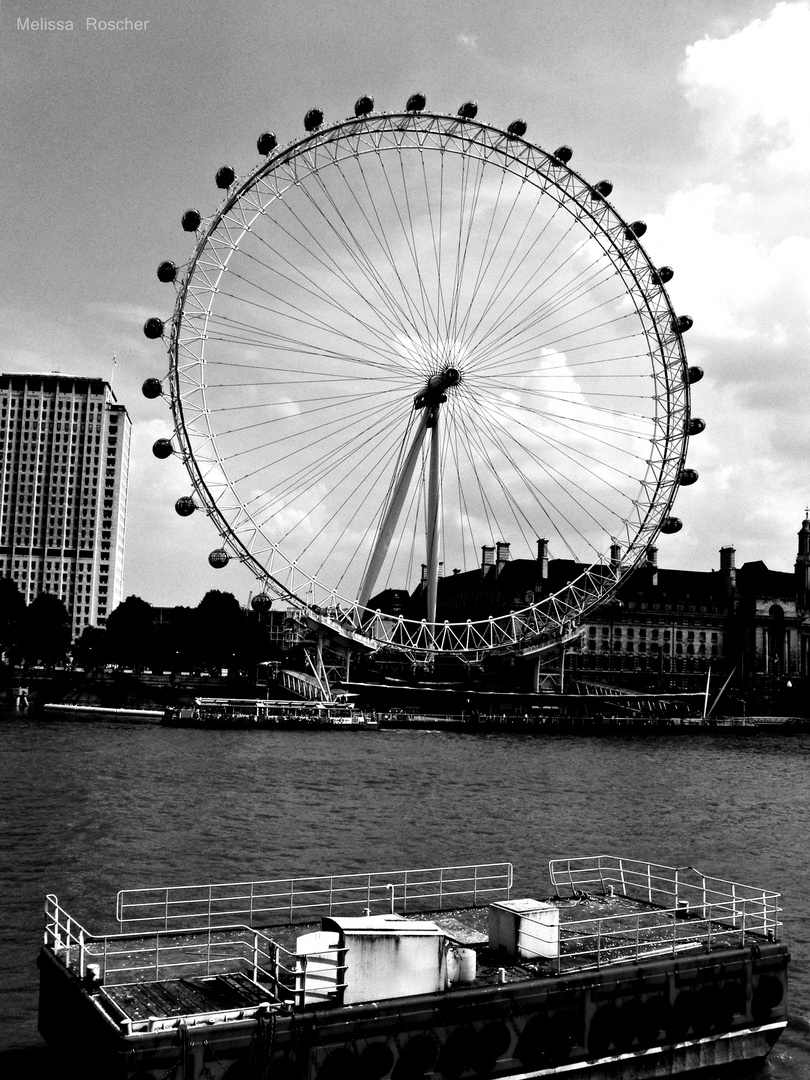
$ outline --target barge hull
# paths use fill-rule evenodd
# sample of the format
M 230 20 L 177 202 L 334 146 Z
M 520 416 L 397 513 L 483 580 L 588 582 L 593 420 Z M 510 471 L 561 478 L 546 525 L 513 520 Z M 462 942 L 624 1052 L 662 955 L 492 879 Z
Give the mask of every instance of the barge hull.
M 295 1014 L 275 1004 L 260 1007 L 249 1016 L 186 1016 L 167 1025 L 156 1020 L 157 1030 L 126 1034 L 126 1025 L 116 1024 L 96 994 L 46 946 L 40 954 L 40 1029 L 49 1044 L 81 1067 L 81 1074 L 101 1080 L 152 1080 L 167 1074 L 186 1080 L 251 1080 L 269 1076 L 276 1080 L 406 1080 L 466 1080 L 475 1077 L 501 1078 L 586 1077 L 595 1080 L 657 1080 L 765 1057 L 787 1023 L 787 947 L 774 942 L 759 946 L 583 972 L 330 1009 L 318 1008 Z

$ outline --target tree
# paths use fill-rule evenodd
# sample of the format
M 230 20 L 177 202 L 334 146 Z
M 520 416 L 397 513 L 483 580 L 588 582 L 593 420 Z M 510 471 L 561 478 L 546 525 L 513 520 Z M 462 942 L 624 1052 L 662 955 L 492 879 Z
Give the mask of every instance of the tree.
M 95 626 L 86 626 L 74 647 L 74 660 L 80 666 L 86 669 L 101 668 L 107 663 L 109 655 L 107 631 L 103 628 Z
M 38 595 L 28 607 L 26 612 L 23 648 L 26 660 L 30 663 L 40 660 L 50 664 L 64 661 L 66 654 L 71 642 L 71 620 L 63 601 L 55 595 L 47 592 Z
M 107 637 L 110 656 L 116 663 L 137 666 L 148 664 L 155 649 L 156 640 L 153 607 L 135 595 L 128 597 L 111 612 L 106 623 Z
M 199 620 L 199 634 L 198 643 L 200 660 L 208 664 L 223 667 L 232 666 L 242 650 L 246 615 L 234 595 L 216 590 L 211 590 L 204 596 L 197 609 Z

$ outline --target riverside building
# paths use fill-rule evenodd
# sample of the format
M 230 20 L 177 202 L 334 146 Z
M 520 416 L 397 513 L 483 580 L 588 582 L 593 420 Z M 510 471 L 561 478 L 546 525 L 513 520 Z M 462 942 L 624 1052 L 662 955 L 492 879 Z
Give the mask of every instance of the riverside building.
M 748 706 L 763 712 L 778 710 L 787 715 L 799 705 L 810 710 L 810 508 L 800 526 L 793 571 L 773 571 L 760 560 L 737 566 L 734 546 L 723 546 L 719 552 L 719 569 L 710 571 L 659 569 L 656 548 L 649 548 L 646 559 L 608 601 L 593 609 L 582 622 L 580 636 L 569 645 L 564 666 L 566 691 L 591 693 L 607 687 L 647 693 L 703 691 L 711 676 L 719 686 L 728 680 L 728 693 L 746 697 Z M 483 547 L 480 567 L 438 579 L 437 619 L 453 622 L 504 615 L 562 589 L 585 568 L 576 561 L 549 558 L 548 540 L 539 539 L 536 559 L 511 558 L 509 542 Z M 530 693 L 558 688 L 561 680 L 559 656 L 553 652 L 497 664 L 512 688 Z M 396 616 L 419 618 L 424 610 L 425 577 L 413 593 L 391 588 L 371 599 L 369 606 Z
M 52 373 L 44 374 L 0 374 L 0 575 L 14 579 L 27 604 L 41 593 L 51 593 L 63 600 L 71 619 L 74 639 L 89 625 L 104 625 L 108 614 L 122 599 L 131 423 L 125 408 L 118 403 L 111 387 L 105 380 Z

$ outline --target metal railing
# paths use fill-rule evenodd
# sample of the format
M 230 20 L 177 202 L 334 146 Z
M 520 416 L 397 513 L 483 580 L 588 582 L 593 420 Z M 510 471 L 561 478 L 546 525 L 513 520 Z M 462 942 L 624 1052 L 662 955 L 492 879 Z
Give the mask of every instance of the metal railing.
M 779 919 L 781 897 L 778 892 L 760 889 L 704 874 L 692 866 L 675 867 L 612 856 L 601 855 L 583 858 L 552 860 L 549 865 L 550 877 L 557 896 L 586 894 L 594 888 L 602 895 L 617 895 L 659 907 L 662 913 L 707 923 L 707 936 L 717 937 L 734 933 L 751 934 L 777 941 L 781 923 Z
M 121 929 L 158 926 L 164 930 L 198 927 L 218 927 L 241 920 L 254 927 L 319 920 L 322 916 L 371 914 L 386 911 L 402 913 L 481 905 L 495 899 L 508 899 L 513 882 L 513 870 L 511 862 L 367 873 L 123 890 L 117 894 L 116 917 Z
M 93 934 L 71 917 L 52 893 L 46 897 L 44 943 L 65 966 L 93 986 L 112 986 L 141 982 L 242 973 L 268 991 L 268 1002 L 289 1002 L 298 1007 L 310 1002 L 335 998 L 345 987 L 345 947 L 326 947 L 313 954 L 296 954 L 261 932 L 243 924 L 176 931 L 161 930 L 148 933 Z M 117 1007 L 128 1030 L 142 1030 Z M 237 1010 L 232 1018 L 244 1018 L 244 1010 Z
M 731 904 L 711 904 L 702 909 L 703 914 L 683 916 L 682 909 L 666 909 L 589 918 L 561 923 L 559 929 L 559 950 L 556 960 L 556 972 L 588 969 L 624 963 L 637 963 L 646 959 L 671 956 L 693 949 L 709 950 L 722 946 L 750 944 L 749 933 L 762 934 L 761 913 L 747 914 L 747 902 L 733 908 Z

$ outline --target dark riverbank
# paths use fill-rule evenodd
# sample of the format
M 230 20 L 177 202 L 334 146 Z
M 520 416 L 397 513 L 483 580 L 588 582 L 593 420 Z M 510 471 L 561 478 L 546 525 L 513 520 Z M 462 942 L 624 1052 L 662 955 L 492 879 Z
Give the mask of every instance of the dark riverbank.
M 187 673 L 159 673 L 122 670 L 87 672 L 75 669 L 56 669 L 49 671 L 35 669 L 21 674 L 5 672 L 0 683 L 0 699 L 10 706 L 15 704 L 15 688 L 26 687 L 29 709 L 36 711 L 46 704 L 97 705 L 104 708 L 143 708 L 164 710 L 169 707 L 191 704 L 196 697 L 249 697 L 264 696 L 264 688 L 257 688 L 254 681 L 240 675 L 225 678 Z
M 510 695 L 440 692 L 429 693 L 423 688 L 366 688 L 354 696 L 358 710 L 374 718 L 380 727 L 456 731 L 529 732 L 556 729 L 588 731 L 644 729 L 693 730 L 697 727 L 721 728 L 802 729 L 808 726 L 807 718 L 792 716 L 701 716 L 702 695 L 688 695 L 691 700 L 645 695 L 639 698 L 623 696 L 589 698 L 578 695 Z M 126 669 L 93 671 L 58 669 L 35 669 L 21 674 L 4 671 L 0 677 L 0 701 L 12 710 L 18 704 L 18 687 L 25 687 L 27 695 L 19 701 L 34 715 L 41 713 L 45 705 L 73 705 L 105 709 L 160 711 L 191 705 L 197 697 L 243 699 L 284 698 L 284 691 L 260 685 L 241 672 L 225 676 L 185 672 L 138 672 Z M 263 726 L 255 724 L 204 724 L 199 726 Z

